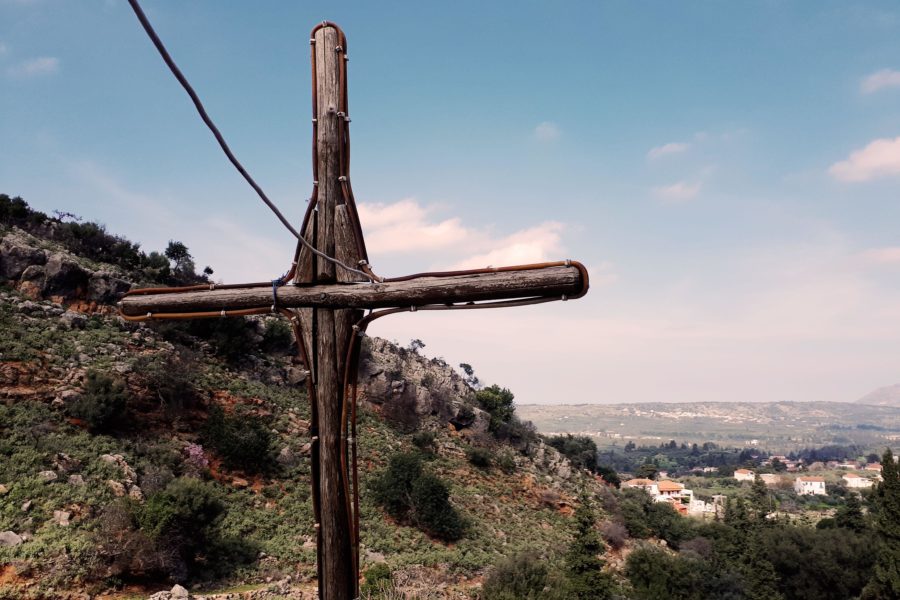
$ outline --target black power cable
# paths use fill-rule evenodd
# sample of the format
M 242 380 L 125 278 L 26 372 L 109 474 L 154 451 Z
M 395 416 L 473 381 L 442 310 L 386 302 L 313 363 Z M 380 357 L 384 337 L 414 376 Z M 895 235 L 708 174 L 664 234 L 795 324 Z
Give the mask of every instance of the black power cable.
M 371 281 L 375 280 L 371 275 L 351 267 L 315 248 L 293 227 L 287 219 L 256 182 L 234 155 L 221 133 L 207 113 L 200 99 L 172 58 L 150 23 L 137 0 L 128 0 L 130 5 L 142 26 L 170 70 L 189 96 L 192 101 L 202 120 L 210 130 L 228 159 L 261 199 L 276 216 L 289 232 L 314 254 L 348 271 L 362 276 Z

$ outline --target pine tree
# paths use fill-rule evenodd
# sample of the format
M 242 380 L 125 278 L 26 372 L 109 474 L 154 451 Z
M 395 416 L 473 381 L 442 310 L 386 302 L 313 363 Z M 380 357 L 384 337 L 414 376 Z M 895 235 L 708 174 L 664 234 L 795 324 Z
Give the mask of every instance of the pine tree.
M 893 457 L 891 450 L 887 449 L 882 458 L 882 482 L 876 490 L 875 497 L 876 520 L 875 524 L 880 546 L 873 574 L 861 596 L 861 600 L 886 600 L 900 598 L 900 473 Z
M 574 541 L 565 558 L 568 581 L 568 598 L 580 600 L 605 600 L 612 597 L 613 583 L 609 574 L 603 571 L 604 561 L 598 556 L 606 549 L 595 526 L 596 521 L 592 505 L 586 495 L 582 494 L 579 505 L 574 514 L 576 528 Z
M 767 486 L 763 481 L 758 474 L 755 477 L 750 490 L 750 503 L 755 512 L 755 518 L 764 521 L 767 515 L 771 512 L 773 507 Z
M 835 526 L 850 529 L 858 533 L 864 531 L 867 527 L 865 518 L 862 512 L 862 506 L 859 497 L 855 494 L 851 494 L 847 499 L 844 506 L 840 507 L 835 516 Z
M 783 596 L 778 590 L 778 578 L 773 564 L 769 561 L 764 552 L 760 531 L 760 525 L 758 524 L 747 543 L 744 558 L 744 574 L 746 585 L 746 596 L 748 600 L 783 600 Z

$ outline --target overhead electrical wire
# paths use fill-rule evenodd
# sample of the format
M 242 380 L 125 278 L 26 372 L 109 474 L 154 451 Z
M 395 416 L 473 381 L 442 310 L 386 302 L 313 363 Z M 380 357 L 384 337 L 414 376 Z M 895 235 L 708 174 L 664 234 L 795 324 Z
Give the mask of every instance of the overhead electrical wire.
M 174 61 L 149 21 L 137 0 L 128 0 L 128 2 L 151 41 L 174 76 L 188 94 L 202 120 L 212 133 L 224 153 L 231 163 L 283 225 L 297 240 L 315 255 L 344 269 L 349 272 L 365 277 L 368 281 L 376 281 L 377 277 L 349 266 L 337 259 L 318 250 L 297 231 L 235 156 L 219 130 L 206 111 L 199 97 L 177 65 Z

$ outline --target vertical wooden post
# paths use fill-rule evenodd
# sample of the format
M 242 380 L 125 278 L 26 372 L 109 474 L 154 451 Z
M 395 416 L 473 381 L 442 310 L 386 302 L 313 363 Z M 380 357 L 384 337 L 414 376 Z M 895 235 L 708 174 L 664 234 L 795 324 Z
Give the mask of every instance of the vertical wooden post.
M 300 309 L 300 314 L 311 372 L 313 402 L 318 421 L 317 442 L 313 444 L 313 482 L 318 496 L 319 596 L 321 600 L 353 600 L 358 582 L 355 548 L 351 541 L 353 526 L 350 504 L 345 440 L 341 438 L 343 421 L 344 379 L 348 346 L 353 336 L 352 325 L 363 316 L 360 310 Z M 355 267 L 360 258 L 346 215 L 347 211 L 340 181 L 343 117 L 339 115 L 346 80 L 342 75 L 344 57 L 337 28 L 325 25 L 316 29 L 313 37 L 316 105 L 316 160 L 318 181 L 316 207 L 303 234 L 320 251 Z M 297 281 L 321 283 L 354 280 L 346 271 L 304 250 L 300 254 Z

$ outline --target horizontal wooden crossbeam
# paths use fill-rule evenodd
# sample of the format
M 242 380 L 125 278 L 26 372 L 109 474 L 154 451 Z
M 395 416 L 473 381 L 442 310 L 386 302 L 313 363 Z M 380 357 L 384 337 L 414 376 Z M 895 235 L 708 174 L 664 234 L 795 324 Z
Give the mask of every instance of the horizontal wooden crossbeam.
M 278 287 L 274 299 L 272 287 L 251 287 L 149 294 L 135 294 L 124 297 L 120 303 L 122 315 L 133 317 L 159 313 L 184 313 L 241 310 L 267 308 L 274 304 L 282 308 L 316 307 L 321 308 L 355 308 L 359 309 L 416 306 L 539 297 L 566 296 L 572 298 L 581 296 L 587 289 L 587 273 L 582 265 L 574 262 L 568 265 L 476 272 L 443 276 L 425 276 L 405 280 L 374 283 L 343 283 L 308 285 L 290 285 Z

